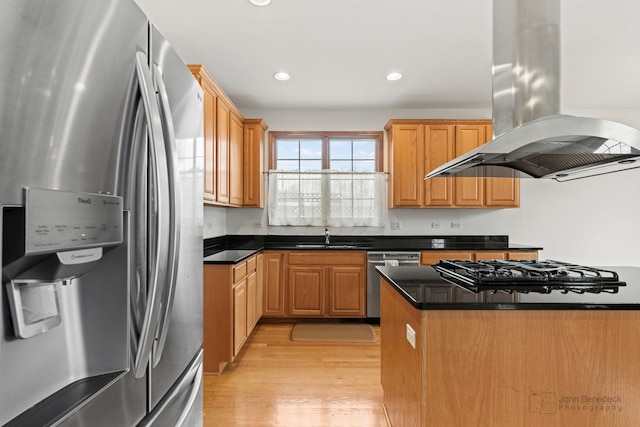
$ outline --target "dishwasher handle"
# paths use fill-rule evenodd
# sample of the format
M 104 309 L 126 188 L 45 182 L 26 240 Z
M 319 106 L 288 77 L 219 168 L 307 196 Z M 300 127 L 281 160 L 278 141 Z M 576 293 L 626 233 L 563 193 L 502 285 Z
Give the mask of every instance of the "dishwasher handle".
M 417 260 L 398 260 L 388 259 L 387 261 L 397 261 L 398 265 L 419 265 L 421 261 Z M 385 260 L 378 261 L 376 260 L 371 260 L 367 261 L 371 264 L 378 265 L 385 265 L 385 261 Z

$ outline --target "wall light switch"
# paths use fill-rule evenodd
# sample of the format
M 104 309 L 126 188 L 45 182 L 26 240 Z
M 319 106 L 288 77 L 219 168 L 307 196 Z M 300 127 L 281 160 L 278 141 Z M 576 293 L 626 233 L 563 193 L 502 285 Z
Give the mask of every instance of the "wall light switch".
M 416 348 L 416 334 L 413 328 L 408 324 L 406 324 L 406 338 L 407 340 L 414 349 Z

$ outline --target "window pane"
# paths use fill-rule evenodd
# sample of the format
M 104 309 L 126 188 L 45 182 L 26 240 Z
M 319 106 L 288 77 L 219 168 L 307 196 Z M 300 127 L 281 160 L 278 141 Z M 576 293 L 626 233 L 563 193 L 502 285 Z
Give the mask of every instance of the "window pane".
M 375 159 L 375 140 L 361 140 L 353 140 L 353 159 Z
M 322 140 L 300 140 L 300 159 L 322 159 Z
M 322 169 L 322 164 L 321 160 L 301 160 L 300 163 L 300 171 L 318 171 Z
M 352 169 L 352 161 L 350 160 L 331 160 L 330 163 L 330 169 L 334 171 L 351 171 Z
M 332 139 L 329 144 L 330 144 L 330 159 L 351 159 L 352 153 L 352 141 L 348 140 Z
M 277 146 L 276 155 L 277 159 L 299 159 L 299 140 L 290 140 L 278 139 L 276 142 L 276 148 Z
M 276 165 L 276 170 L 285 171 L 298 171 L 299 167 L 299 162 L 296 160 L 277 160 Z
M 360 160 L 358 161 L 354 161 L 353 164 L 353 170 L 357 172 L 375 172 L 375 167 L 376 165 L 374 160 Z

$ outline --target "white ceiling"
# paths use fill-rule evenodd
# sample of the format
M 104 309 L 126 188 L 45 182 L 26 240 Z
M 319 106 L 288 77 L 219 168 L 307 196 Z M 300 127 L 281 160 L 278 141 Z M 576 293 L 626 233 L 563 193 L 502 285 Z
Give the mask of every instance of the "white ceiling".
M 273 0 L 269 7 L 255 7 L 246 0 L 135 0 L 169 39 L 186 63 L 203 63 L 239 109 L 381 109 L 404 108 L 491 108 L 491 0 Z M 640 0 L 564 0 L 562 4 L 562 108 L 640 108 Z M 282 70 L 292 74 L 292 79 L 286 82 L 275 81 L 272 74 Z M 388 82 L 384 76 L 392 71 L 403 72 L 403 80 Z

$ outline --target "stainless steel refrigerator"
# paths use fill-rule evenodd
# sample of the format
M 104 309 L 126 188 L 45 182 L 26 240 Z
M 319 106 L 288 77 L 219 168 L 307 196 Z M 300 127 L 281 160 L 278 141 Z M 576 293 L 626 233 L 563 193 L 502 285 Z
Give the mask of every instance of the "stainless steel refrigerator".
M 0 4 L 0 198 L 2 278 L 0 313 L 0 426 L 169 426 L 202 424 L 202 189 L 203 176 L 202 91 L 181 59 L 132 0 L 3 0 Z

